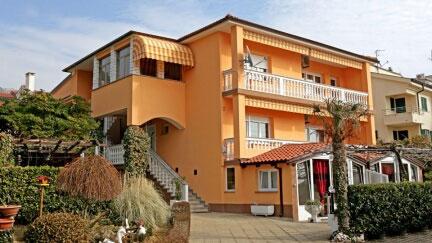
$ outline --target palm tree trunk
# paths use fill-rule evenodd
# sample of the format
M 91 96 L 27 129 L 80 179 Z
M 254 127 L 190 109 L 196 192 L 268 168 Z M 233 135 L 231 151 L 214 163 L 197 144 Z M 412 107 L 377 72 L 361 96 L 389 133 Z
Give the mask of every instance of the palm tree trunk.
M 349 229 L 349 219 L 348 198 L 347 171 L 346 154 L 346 150 L 345 145 L 343 141 L 339 136 L 335 136 L 332 141 L 333 151 L 333 163 L 332 161 L 333 169 L 333 179 L 335 191 L 335 199 L 337 206 L 337 210 L 336 214 L 338 218 L 339 231 L 346 233 Z

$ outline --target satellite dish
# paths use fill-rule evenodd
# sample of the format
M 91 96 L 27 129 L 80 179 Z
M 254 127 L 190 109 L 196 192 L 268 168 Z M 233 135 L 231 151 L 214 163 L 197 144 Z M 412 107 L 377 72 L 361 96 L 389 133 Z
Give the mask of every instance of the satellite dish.
M 246 46 L 246 54 L 244 62 L 249 64 L 252 67 L 254 67 L 254 65 L 251 53 L 247 45 Z

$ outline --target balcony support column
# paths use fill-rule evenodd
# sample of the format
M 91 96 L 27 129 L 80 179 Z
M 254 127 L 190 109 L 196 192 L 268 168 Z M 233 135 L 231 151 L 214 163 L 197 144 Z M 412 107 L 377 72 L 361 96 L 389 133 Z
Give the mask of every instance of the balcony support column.
M 235 159 L 239 159 L 244 157 L 246 147 L 245 142 L 246 135 L 245 104 L 245 97 L 246 96 L 237 94 L 233 96 L 233 105 L 234 127 L 234 157 Z
M 244 87 L 243 83 L 244 79 L 244 53 L 243 32 L 243 28 L 239 26 L 235 25 L 231 27 L 231 44 L 232 66 L 232 83 L 233 89 L 240 88 Z

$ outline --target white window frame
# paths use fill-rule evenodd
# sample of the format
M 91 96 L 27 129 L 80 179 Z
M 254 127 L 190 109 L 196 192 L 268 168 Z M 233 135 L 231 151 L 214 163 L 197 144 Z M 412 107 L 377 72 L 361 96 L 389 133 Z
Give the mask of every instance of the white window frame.
M 267 117 L 249 116 L 249 114 L 246 118 L 246 135 L 249 139 L 250 138 L 267 139 L 272 137 L 271 132 L 270 123 L 270 119 Z M 250 136 L 251 130 L 251 122 L 262 124 L 262 123 L 267 124 L 267 126 L 268 132 L 267 130 L 268 137 L 265 137 L 265 134 L 261 134 L 262 132 L 259 128 L 258 133 L 258 137 L 252 137 Z
M 429 112 L 430 106 L 429 102 L 429 98 L 426 96 L 421 95 L 419 96 L 420 102 L 419 100 L 420 105 L 419 110 L 421 112 Z M 423 106 L 422 99 L 423 97 L 426 101 L 426 110 L 423 110 L 424 107 Z
M 366 167 L 363 165 L 359 163 L 355 162 L 352 160 L 348 159 L 347 161 L 348 171 L 348 181 L 349 185 L 354 185 L 353 165 L 354 164 L 358 165 L 356 166 L 361 166 L 362 170 L 363 184 L 367 184 L 365 182 L 365 177 L 366 177 L 365 173 Z
M 258 185 L 259 191 L 264 192 L 277 192 L 278 190 L 279 185 L 278 184 L 278 179 L 279 173 L 278 175 L 278 170 L 274 169 L 269 169 L 265 170 L 258 170 Z M 267 176 L 268 181 L 268 185 L 269 185 L 273 184 L 271 182 L 272 179 L 271 176 L 274 171 L 276 174 L 276 187 L 274 188 L 263 188 L 261 184 L 261 173 L 268 173 L 268 178 Z
M 116 75 L 117 75 L 116 79 L 121 79 L 129 75 L 130 75 L 130 62 L 131 57 L 130 54 L 130 45 L 128 45 L 116 51 L 117 58 L 116 59 L 116 69 L 117 67 Z M 127 48 L 127 54 L 123 56 L 120 56 L 121 52 L 126 50 Z M 123 67 L 121 65 L 121 61 L 124 59 L 126 59 L 124 63 L 123 62 L 124 66 Z M 121 68 L 125 68 L 124 69 L 122 74 L 120 73 L 121 69 Z M 127 59 L 124 57 L 128 57 Z
M 236 175 L 235 177 L 236 171 L 235 166 L 227 166 L 225 170 L 225 191 L 228 192 L 235 192 L 236 188 Z M 234 189 L 228 189 L 228 169 L 232 169 L 230 168 L 234 169 Z
M 409 163 L 409 181 L 418 182 L 419 182 L 419 167 L 411 163 Z M 412 167 L 416 170 L 416 175 L 417 175 L 415 180 L 412 180 L 412 170 L 411 166 Z
M 323 84 L 323 78 L 321 74 L 307 71 L 302 71 L 302 75 L 304 74 L 303 80 L 304 80 L 308 82 L 318 83 L 316 81 L 316 77 L 319 77 L 320 79 L 320 83 L 318 84 Z M 307 75 L 311 75 L 313 76 L 313 80 L 307 79 Z
M 322 127 L 318 127 L 310 126 L 305 128 L 306 132 L 306 141 L 311 142 L 315 142 L 320 143 L 320 141 L 310 141 L 310 136 L 312 132 L 312 131 L 316 133 L 319 129 L 319 131 L 323 131 L 323 143 L 325 138 L 324 129 Z

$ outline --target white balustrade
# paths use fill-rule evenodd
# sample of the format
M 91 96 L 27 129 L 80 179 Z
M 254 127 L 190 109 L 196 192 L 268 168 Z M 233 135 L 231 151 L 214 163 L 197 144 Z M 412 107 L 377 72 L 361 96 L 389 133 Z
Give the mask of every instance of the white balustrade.
M 180 187 L 181 193 L 181 200 L 188 201 L 188 184 L 154 151 L 150 150 L 148 157 L 149 166 L 148 171 L 161 185 L 165 187 L 170 194 L 174 197 L 176 196 L 177 185 L 181 186 Z M 105 157 L 109 160 L 115 165 L 124 164 L 124 148 L 122 144 L 111 146 L 106 147 L 105 152 Z
M 244 84 L 243 88 L 249 90 L 296 98 L 309 100 L 313 101 L 322 102 L 328 99 L 337 99 L 345 102 L 356 103 L 367 105 L 368 95 L 367 93 L 358 91 L 310 82 L 304 80 L 294 79 L 262 72 L 260 72 L 249 70 L 244 70 Z M 232 70 L 228 70 L 224 72 L 224 77 L 225 91 L 233 89 Z
M 252 138 L 246 138 L 246 146 L 249 150 L 250 149 L 269 150 L 277 148 L 285 144 L 289 144 L 298 143 L 296 144 L 303 143 L 307 143 L 303 141 L 279 140 L 280 139 L 272 139 Z
M 294 144 L 307 143 L 309 142 L 303 141 L 282 140 L 276 139 L 272 139 L 252 138 L 245 138 L 246 142 L 246 149 L 266 150 L 266 151 L 277 148 L 285 144 Z M 234 158 L 234 138 L 229 138 L 224 140 L 224 148 L 225 160 L 233 160 Z
M 115 145 L 106 147 L 105 150 L 105 157 L 109 160 L 115 165 L 125 164 L 124 163 L 124 149 L 122 144 L 118 144 L 120 145 Z
M 228 160 L 233 160 L 234 158 L 234 140 L 233 138 L 229 138 L 224 140 L 224 149 L 225 159 Z

